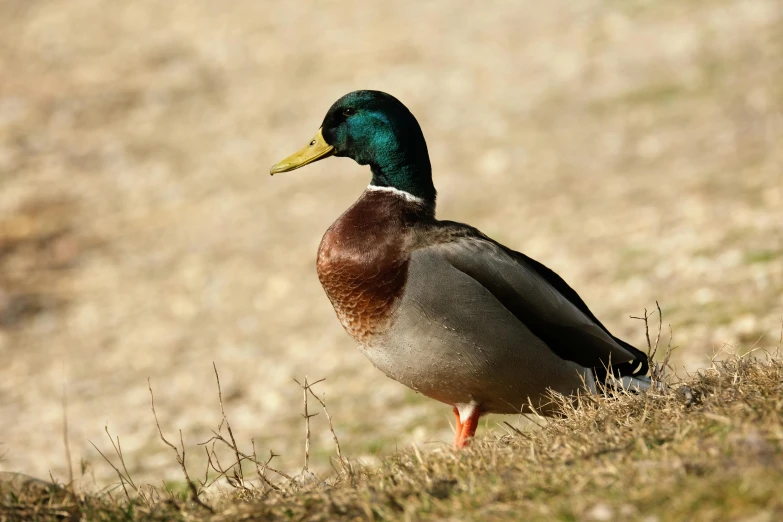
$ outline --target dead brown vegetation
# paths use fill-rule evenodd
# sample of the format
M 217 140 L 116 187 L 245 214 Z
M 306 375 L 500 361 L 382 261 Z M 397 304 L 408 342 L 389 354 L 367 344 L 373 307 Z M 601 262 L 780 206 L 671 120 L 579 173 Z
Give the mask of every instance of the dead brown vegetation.
M 783 502 L 776 487 L 783 478 L 783 362 L 776 354 L 754 353 L 758 357 L 734 355 L 663 389 L 641 394 L 619 393 L 606 397 L 583 396 L 578 404 L 562 400 L 563 418 L 539 420 L 524 430 L 506 422 L 504 432 L 479 439 L 466 451 L 403 449 L 374 470 L 341 455 L 335 434 L 335 472 L 327 477 L 316 476 L 306 465 L 295 477 L 269 467 L 274 455 L 260 459 L 251 440 L 252 451 L 242 451 L 221 404 L 222 421 L 205 445 L 210 466 L 202 479 L 193 479 L 186 465 L 181 431 L 179 448 L 165 438 L 156 414 L 155 418 L 162 439 L 175 453 L 185 478 L 184 487 L 137 485 L 129 475 L 118 438 L 112 440 L 122 495 L 112 491 L 97 495 L 79 494 L 66 488 L 53 491 L 38 489 L 2 497 L 1 520 L 81 518 L 107 520 L 177 519 L 202 520 L 423 520 L 456 517 L 462 520 L 506 520 L 523 514 L 526 520 L 609 520 L 618 515 L 627 520 L 734 520 L 752 516 L 754 520 L 775 520 L 783 514 Z M 221 445 L 234 460 L 222 466 L 218 456 Z M 317 397 L 306 379 L 300 383 L 306 396 Z M 257 472 L 251 478 L 242 465 L 247 464 Z M 317 398 L 326 414 L 325 402 Z

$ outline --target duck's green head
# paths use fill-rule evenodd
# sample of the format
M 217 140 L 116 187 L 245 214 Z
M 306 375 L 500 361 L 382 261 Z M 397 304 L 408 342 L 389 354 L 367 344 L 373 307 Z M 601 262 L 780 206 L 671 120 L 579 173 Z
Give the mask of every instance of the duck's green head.
M 272 167 L 271 174 L 290 171 L 332 155 L 349 157 L 362 165 L 370 165 L 372 172 L 372 185 L 397 189 L 428 201 L 435 201 L 436 194 L 431 175 L 431 168 L 426 143 L 417 120 L 403 104 L 391 95 L 378 91 L 363 90 L 349 93 L 335 102 L 327 113 L 319 131 L 307 146 Z

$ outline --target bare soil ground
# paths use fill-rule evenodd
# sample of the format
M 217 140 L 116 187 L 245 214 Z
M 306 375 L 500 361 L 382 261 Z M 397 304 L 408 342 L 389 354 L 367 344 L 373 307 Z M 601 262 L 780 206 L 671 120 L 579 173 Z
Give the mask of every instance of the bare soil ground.
M 79 480 L 106 486 L 115 476 L 88 441 L 108 449 L 103 426 L 120 436 L 130 471 L 140 481 L 180 480 L 179 468 L 159 438 L 149 408 L 148 376 L 155 390 L 158 416 L 170 437 L 181 428 L 194 467 L 202 457 L 198 446 L 220 422 L 211 363 L 220 369 L 225 405 L 237 432 L 254 439 L 260 453 L 273 449 L 283 470 L 301 467 L 301 391 L 291 378 L 320 378 L 345 453 L 371 465 L 416 441 L 427 455 L 450 441 L 450 409 L 421 397 L 382 376 L 358 352 L 339 326 L 314 274 L 314 254 L 322 232 L 359 194 L 369 179 L 362 166 L 337 158 L 271 180 L 267 167 L 307 141 L 336 97 L 356 88 L 377 88 L 398 96 L 417 115 L 428 140 L 439 196 L 439 217 L 468 222 L 561 273 L 614 333 L 642 346 L 645 330 L 631 318 L 659 301 L 679 347 L 673 363 L 690 370 L 709 366 L 709 357 L 727 343 L 742 350 L 779 344 L 783 299 L 783 4 L 777 0 L 518 2 L 259 2 L 60 0 L 3 0 L 0 8 L 0 469 L 67 479 L 62 439 L 63 389 L 67 388 L 70 452 Z M 332 438 L 321 416 L 313 419 L 313 469 L 328 470 Z

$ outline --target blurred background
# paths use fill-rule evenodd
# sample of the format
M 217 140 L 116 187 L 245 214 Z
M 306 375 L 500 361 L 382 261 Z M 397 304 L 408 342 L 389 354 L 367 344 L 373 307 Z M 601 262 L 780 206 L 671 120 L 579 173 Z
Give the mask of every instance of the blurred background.
M 117 479 L 88 441 L 110 450 L 103 427 L 120 437 L 130 472 L 138 481 L 180 478 L 172 452 L 159 441 L 149 406 L 149 376 L 163 430 L 173 440 L 182 429 L 191 466 L 200 469 L 201 443 L 221 421 L 212 364 L 220 370 L 225 407 L 241 445 L 281 454 L 276 463 L 288 471 L 302 464 L 301 391 L 292 378 L 320 379 L 345 454 L 371 463 L 415 442 L 428 449 L 451 443 L 451 411 L 386 378 L 366 361 L 340 327 L 315 275 L 315 250 L 326 227 L 361 194 L 369 179 L 367 170 L 346 159 L 332 159 L 271 179 L 267 168 L 309 141 L 332 102 L 348 91 L 367 87 L 393 93 L 417 115 L 428 141 L 439 197 L 439 217 L 464 221 L 555 269 L 574 287 L 613 333 L 643 347 L 644 324 L 630 318 L 661 303 L 666 342 L 670 323 L 680 373 L 705 367 L 722 346 L 775 348 L 780 341 L 783 306 L 783 4 L 779 0 L 533 1 L 280 2 L 256 1 L 0 0 L 0 468 L 67 480 L 63 441 L 63 391 L 67 389 L 69 436 L 74 468 L 103 486 Z M 328 471 L 332 440 L 322 415 L 312 419 L 314 468 Z

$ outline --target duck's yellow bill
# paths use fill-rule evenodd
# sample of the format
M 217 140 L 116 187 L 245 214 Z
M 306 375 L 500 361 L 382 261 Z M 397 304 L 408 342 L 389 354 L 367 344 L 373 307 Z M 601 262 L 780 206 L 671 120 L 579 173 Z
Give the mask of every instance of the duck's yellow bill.
M 334 154 L 334 147 L 326 143 L 322 135 L 322 129 L 319 129 L 316 135 L 308 145 L 273 166 L 270 170 L 271 175 L 278 173 L 291 171 Z

